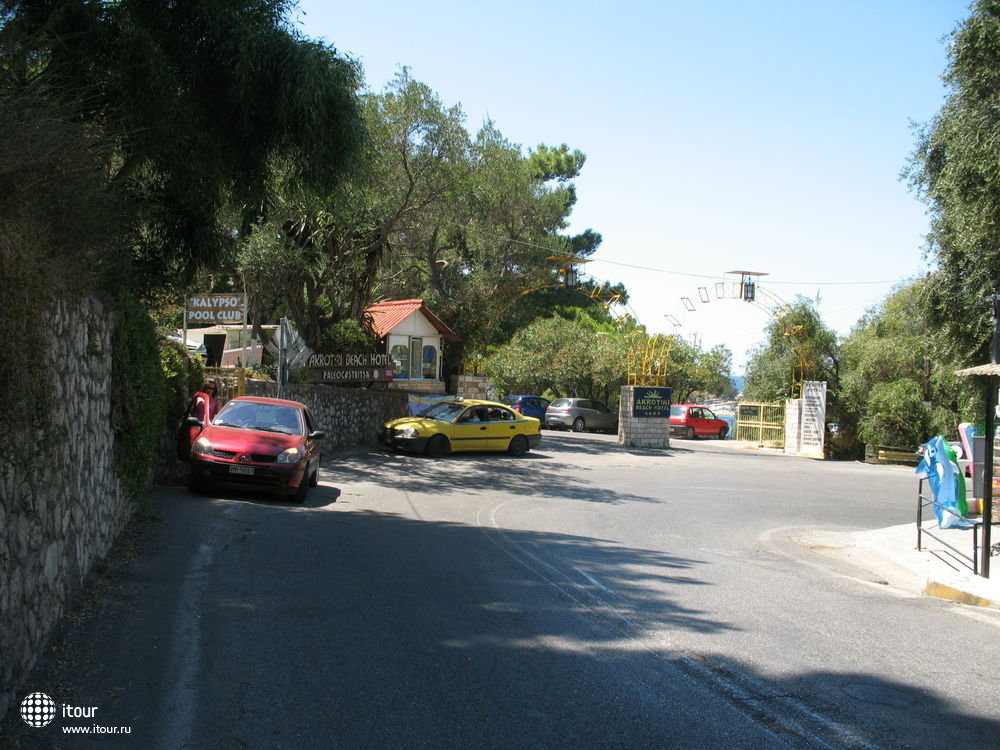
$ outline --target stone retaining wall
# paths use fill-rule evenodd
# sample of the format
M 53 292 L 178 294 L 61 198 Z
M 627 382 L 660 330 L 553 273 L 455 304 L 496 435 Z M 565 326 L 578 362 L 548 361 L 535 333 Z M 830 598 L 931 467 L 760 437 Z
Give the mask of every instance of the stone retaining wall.
M 49 340 L 44 342 L 48 357 L 54 406 L 47 431 L 16 436 L 24 449 L 0 466 L 0 720 L 16 699 L 51 630 L 95 561 L 105 556 L 131 516 L 133 506 L 122 490 L 113 468 L 113 436 L 110 410 L 112 318 L 97 300 L 89 299 L 73 302 L 59 302 L 45 317 Z
M 322 445 L 327 451 L 357 445 L 371 445 L 378 442 L 378 428 L 387 420 L 408 416 L 407 393 L 396 390 L 375 390 L 319 385 L 289 384 L 283 387 L 283 398 L 301 402 L 310 408 L 319 429 L 327 433 Z M 272 382 L 248 380 L 246 386 L 247 395 L 273 397 L 277 395 L 277 384 Z

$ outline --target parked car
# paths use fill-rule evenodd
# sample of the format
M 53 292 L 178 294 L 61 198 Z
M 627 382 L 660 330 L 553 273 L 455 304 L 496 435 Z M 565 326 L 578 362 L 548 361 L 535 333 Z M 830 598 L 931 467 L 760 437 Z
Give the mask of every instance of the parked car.
M 513 410 L 521 414 L 539 419 L 542 428 L 546 427 L 545 420 L 545 413 L 550 401 L 539 396 L 525 395 L 514 395 L 503 398 L 503 403 L 507 405 Z
M 502 404 L 488 401 L 455 398 L 435 402 L 414 416 L 392 420 L 384 424 L 380 431 L 380 440 L 389 447 L 439 457 L 448 453 L 463 451 L 505 451 L 510 455 L 521 456 L 541 441 L 540 423 L 538 419 L 520 414 Z
M 694 404 L 680 404 L 670 406 L 670 434 L 692 439 L 699 437 L 715 437 L 721 440 L 726 438 L 729 430 L 728 423 L 724 420 L 718 417 L 706 406 Z
M 300 503 L 305 501 L 309 487 L 316 486 L 321 458 L 320 442 L 326 434 L 316 428 L 315 421 L 307 407 L 298 402 L 260 397 L 238 397 L 230 400 L 201 432 L 192 445 L 188 480 L 191 491 L 199 492 L 214 484 L 266 489 L 285 494 Z
M 552 429 L 571 429 L 577 432 L 581 432 L 585 430 L 606 430 L 612 432 L 618 432 L 618 415 L 610 410 L 606 405 L 594 400 L 578 398 L 559 398 L 552 401 L 546 409 L 546 425 Z

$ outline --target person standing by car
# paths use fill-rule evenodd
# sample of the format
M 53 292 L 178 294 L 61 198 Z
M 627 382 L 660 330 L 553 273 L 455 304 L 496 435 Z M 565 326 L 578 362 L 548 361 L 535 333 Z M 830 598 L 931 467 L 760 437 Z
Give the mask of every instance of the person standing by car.
M 183 460 L 187 460 L 190 454 L 191 447 L 198 436 L 214 417 L 219 409 L 217 394 L 217 383 L 213 380 L 208 378 L 203 384 L 200 390 L 194 393 L 178 433 L 178 456 Z
M 200 391 L 196 392 L 193 397 L 189 415 L 197 417 L 201 422 L 203 427 L 209 423 L 217 413 L 219 409 L 217 393 L 217 383 L 213 380 L 209 379 L 204 382 Z

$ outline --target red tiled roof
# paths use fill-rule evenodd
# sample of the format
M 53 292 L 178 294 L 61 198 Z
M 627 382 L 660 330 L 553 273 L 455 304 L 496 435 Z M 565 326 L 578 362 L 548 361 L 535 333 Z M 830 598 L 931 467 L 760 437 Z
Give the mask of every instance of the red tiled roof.
M 380 302 L 367 308 L 366 313 L 371 315 L 376 336 L 381 339 L 388 335 L 395 328 L 417 311 L 421 312 L 424 316 L 445 339 L 453 341 L 460 341 L 459 337 L 429 310 L 421 299 L 411 299 Z

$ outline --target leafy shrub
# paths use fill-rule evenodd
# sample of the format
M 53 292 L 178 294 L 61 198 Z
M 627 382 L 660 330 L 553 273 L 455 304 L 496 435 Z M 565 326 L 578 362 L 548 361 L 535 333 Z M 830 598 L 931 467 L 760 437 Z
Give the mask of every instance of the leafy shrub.
M 165 337 L 159 337 L 160 366 L 164 381 L 165 412 L 168 423 L 172 423 L 181 417 L 189 405 L 192 394 L 200 387 L 206 378 L 204 361 L 200 355 L 190 357 L 179 342 Z
M 893 381 L 877 383 L 872 387 L 864 413 L 859 422 L 859 438 L 868 445 L 877 445 L 909 449 L 916 449 L 927 433 L 928 413 L 923 401 L 919 384 L 911 380 L 902 379 Z
M 369 329 L 364 326 L 360 321 L 352 319 L 345 319 L 324 327 L 321 336 L 321 352 L 326 353 L 339 353 L 356 354 L 376 352 L 375 342 Z
M 112 345 L 112 378 L 111 411 L 115 442 L 114 451 L 116 471 L 128 495 L 134 500 L 141 500 L 145 495 L 149 474 L 164 427 L 166 410 L 165 385 L 158 340 L 152 322 L 145 310 L 134 298 L 123 292 L 111 300 L 116 322 Z

